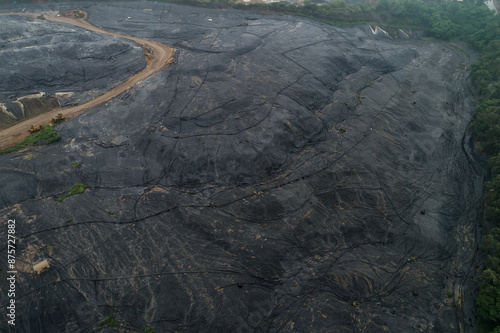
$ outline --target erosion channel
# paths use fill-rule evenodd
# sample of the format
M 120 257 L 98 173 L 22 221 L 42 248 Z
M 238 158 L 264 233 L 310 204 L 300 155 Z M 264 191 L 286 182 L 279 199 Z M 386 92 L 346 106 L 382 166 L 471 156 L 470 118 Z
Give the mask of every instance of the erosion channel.
M 132 331 L 191 332 L 475 332 L 474 301 L 481 260 L 477 251 L 483 223 L 481 218 L 484 166 L 466 131 L 476 103 L 467 71 L 475 55 L 463 45 L 406 38 L 394 39 L 378 28 L 376 33 L 368 26 L 340 28 L 297 17 L 214 10 L 150 2 L 73 3 L 31 5 L 26 10 L 33 12 L 85 9 L 88 22 L 104 30 L 157 42 L 177 48 L 175 62 L 108 101 L 55 126 L 61 141 L 0 156 L 0 242 L 4 258 L 0 260 L 1 308 L 8 306 L 7 220 L 16 220 L 16 327 L 0 321 L 1 332 L 70 332 L 115 331 L 110 322 Z M 66 76 L 68 90 L 81 91 L 83 76 Z M 50 51 L 38 59 L 38 67 L 50 72 Z M 133 52 L 126 46 L 138 70 L 144 60 L 143 51 Z M 41 274 L 34 273 L 33 266 L 46 259 L 51 269 Z M 113 80 L 101 84 L 102 90 L 127 78 L 109 71 Z M 19 29 L 34 29 L 31 19 L 16 19 Z M 35 89 L 50 92 L 51 81 L 39 80 Z M 67 196 L 75 184 L 85 184 L 84 193 Z M 1 97 L 33 94 L 33 86 Z M 116 67 L 131 65 L 127 57 L 115 57 Z M 1 5 L 1 11 L 22 11 L 20 5 Z M 71 26 L 71 36 L 89 33 Z M 1 26 L 13 18 L 0 15 Z M 79 63 L 75 60 L 61 63 L 71 66 Z M 101 43 L 119 43 L 114 38 Z

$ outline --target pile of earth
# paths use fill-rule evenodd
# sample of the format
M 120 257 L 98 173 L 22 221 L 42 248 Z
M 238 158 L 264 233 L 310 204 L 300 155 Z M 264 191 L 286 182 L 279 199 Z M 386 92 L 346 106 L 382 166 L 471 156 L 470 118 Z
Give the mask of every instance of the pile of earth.
M 0 129 L 10 126 L 20 120 L 34 116 L 61 105 L 78 104 L 109 90 L 146 66 L 144 51 L 140 46 L 131 41 L 89 31 L 65 24 L 19 16 L 0 15 L 0 40 L 4 41 L 0 45 L 0 78 Z
M 374 35 L 369 27 L 340 28 L 294 17 L 195 8 L 152 2 L 82 3 L 90 22 L 110 31 L 152 39 L 177 47 L 176 62 L 109 102 L 57 126 L 61 142 L 0 156 L 2 247 L 6 259 L 7 219 L 16 219 L 17 245 L 16 328 L 1 322 L 1 331 L 90 332 L 102 325 L 102 332 L 112 332 L 106 325 L 116 322 L 125 330 L 165 332 L 475 332 L 474 299 L 480 259 L 477 252 L 481 228 L 482 162 L 465 131 L 476 105 L 467 69 L 472 61 L 464 46 L 417 40 L 393 40 L 383 33 Z M 58 201 L 74 184 L 86 184 L 87 191 Z M 39 276 L 33 273 L 33 265 L 47 259 L 51 269 Z M 1 260 L 0 280 L 6 281 L 7 260 Z M 3 291 L 0 302 L 4 310 L 10 299 Z M 52 10 L 58 7 L 40 5 L 32 8 Z

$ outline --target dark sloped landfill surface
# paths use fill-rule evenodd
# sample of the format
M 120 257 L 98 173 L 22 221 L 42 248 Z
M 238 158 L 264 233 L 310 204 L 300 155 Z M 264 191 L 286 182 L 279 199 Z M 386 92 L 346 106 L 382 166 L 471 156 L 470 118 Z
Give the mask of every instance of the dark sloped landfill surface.
M 59 100 L 62 105 L 82 103 L 89 99 L 109 90 L 146 66 L 143 48 L 131 41 L 89 31 L 65 24 L 19 16 L 1 15 L 0 50 L 0 102 L 4 104 L 8 112 L 0 112 L 0 129 L 10 125 L 18 119 L 23 119 L 49 110 L 44 104 L 54 104 L 46 100 L 47 96 L 62 92 L 75 94 Z M 46 93 L 42 98 L 32 99 L 32 104 L 21 99 L 22 106 L 15 102 L 18 98 L 41 92 Z
M 126 329 L 137 331 L 150 327 L 160 332 L 475 332 L 474 309 L 478 257 L 483 169 L 466 131 L 475 103 L 467 69 L 471 62 L 464 46 L 416 40 L 393 40 L 382 32 L 374 35 L 369 27 L 339 28 L 293 17 L 194 8 L 164 4 L 130 3 L 86 4 L 90 22 L 111 31 L 152 39 L 177 47 L 175 63 L 111 101 L 55 127 L 63 139 L 55 144 L 0 157 L 2 225 L 0 240 L 6 258 L 7 218 L 16 218 L 17 252 L 17 330 L 27 332 L 92 332 L 109 315 Z M 80 182 L 88 187 L 85 192 L 57 202 L 64 192 Z M 32 266 L 46 258 L 52 269 L 40 276 L 34 276 Z M 1 280 L 5 282 L 6 260 L 1 259 Z M 2 321 L 1 331 L 17 331 Z M 3 291 L 0 305 L 4 308 L 9 300 Z M 104 325 L 101 332 L 119 331 Z

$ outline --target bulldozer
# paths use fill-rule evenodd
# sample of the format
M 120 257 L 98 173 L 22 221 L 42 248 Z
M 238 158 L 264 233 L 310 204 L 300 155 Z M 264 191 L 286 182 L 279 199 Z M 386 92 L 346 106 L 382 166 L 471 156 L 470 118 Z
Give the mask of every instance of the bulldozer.
M 65 120 L 65 118 L 62 113 L 59 113 L 57 116 L 52 118 L 52 123 L 55 124 L 59 123 Z
M 34 133 L 40 131 L 41 129 L 41 125 L 35 125 L 37 126 L 31 125 L 29 127 L 29 131 L 30 133 Z

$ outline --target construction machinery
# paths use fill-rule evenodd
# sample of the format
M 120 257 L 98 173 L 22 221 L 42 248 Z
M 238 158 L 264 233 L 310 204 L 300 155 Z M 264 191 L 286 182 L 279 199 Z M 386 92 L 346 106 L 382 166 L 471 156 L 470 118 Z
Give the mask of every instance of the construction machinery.
M 59 123 L 65 120 L 65 118 L 62 113 L 59 113 L 57 116 L 52 118 L 52 123 L 55 124 Z
M 40 131 L 41 129 L 41 125 L 35 125 L 37 126 L 31 125 L 29 127 L 29 131 L 30 133 L 34 133 Z

